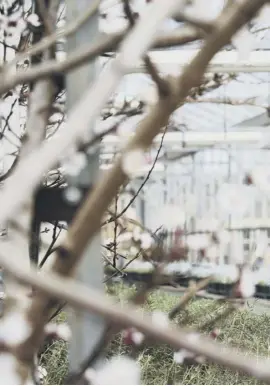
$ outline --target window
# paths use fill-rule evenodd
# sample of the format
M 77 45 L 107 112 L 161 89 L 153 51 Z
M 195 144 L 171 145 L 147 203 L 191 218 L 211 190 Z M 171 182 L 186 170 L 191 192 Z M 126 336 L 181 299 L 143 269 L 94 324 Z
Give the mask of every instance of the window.
M 250 231 L 248 230 L 244 230 L 243 234 L 243 238 L 246 240 L 249 240 L 250 238 Z
M 270 246 L 270 229 L 267 229 L 267 236 L 268 242 L 268 246 Z
M 190 218 L 189 225 L 189 227 L 191 231 L 195 229 L 195 219 L 192 215 Z
M 250 230 L 244 230 L 243 235 L 244 242 L 243 245 L 244 253 L 248 253 L 250 250 Z
M 250 250 L 250 245 L 246 243 L 244 245 L 244 251 L 247 252 Z

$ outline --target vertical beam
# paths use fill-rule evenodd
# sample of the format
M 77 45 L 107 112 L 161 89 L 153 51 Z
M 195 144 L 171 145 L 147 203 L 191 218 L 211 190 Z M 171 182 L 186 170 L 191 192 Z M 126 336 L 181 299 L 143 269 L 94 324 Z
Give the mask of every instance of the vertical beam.
M 74 371 L 84 358 L 91 352 L 103 333 L 105 326 L 104 320 L 100 317 L 96 315 L 78 311 L 70 311 L 70 320 L 72 332 L 72 341 L 70 347 L 70 370 Z M 98 234 L 86 249 L 81 263 L 76 274 L 76 279 L 83 283 L 100 291 L 104 291 L 103 278 L 103 270 L 100 247 L 100 234 Z M 94 62 L 90 62 L 69 73 L 67 77 L 67 107 L 69 112 L 70 110 L 93 81 L 96 73 L 96 67 Z M 74 50 L 96 39 L 98 30 L 98 14 L 96 13 L 82 26 L 78 29 L 76 33 L 68 38 L 67 47 L 67 55 L 71 55 Z M 99 149 L 94 153 L 87 155 L 87 163 L 85 167 L 77 177 L 70 178 L 69 182 L 79 187 L 84 187 L 94 183 L 98 175 L 99 165 Z M 69 0 L 66 2 L 67 8 L 67 22 L 76 18 L 87 10 L 92 0 Z M 91 133 L 92 127 L 88 127 Z M 83 119 L 83 117 L 78 117 L 78 119 Z

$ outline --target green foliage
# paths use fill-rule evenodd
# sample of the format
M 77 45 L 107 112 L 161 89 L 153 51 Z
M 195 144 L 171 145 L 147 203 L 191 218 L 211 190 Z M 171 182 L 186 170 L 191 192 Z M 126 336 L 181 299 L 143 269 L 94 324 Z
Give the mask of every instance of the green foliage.
M 173 363 L 173 351 L 169 346 L 157 344 L 147 347 L 141 354 L 139 359 L 141 364 L 143 375 L 143 383 L 148 384 L 222 384 L 263 384 L 248 376 L 230 370 L 215 364 L 208 363 L 203 365 L 187 367 Z M 270 314 L 257 314 L 249 310 L 239 310 L 224 320 L 220 320 L 217 325 L 221 330 L 220 340 L 242 349 L 256 356 L 269 356 L 270 339 L 269 335 L 270 319 Z M 225 305 L 211 300 L 200 299 L 192 301 L 185 311 L 176 318 L 175 323 L 190 328 L 196 328 L 205 334 L 212 329 L 211 320 L 222 311 Z M 67 345 L 62 341 L 54 343 L 44 354 L 42 360 L 48 372 L 47 384 L 60 384 L 67 371 Z M 178 295 L 156 291 L 149 295 L 145 309 L 149 311 L 158 309 L 167 312 L 178 302 Z M 124 345 L 119 334 L 108 347 L 108 356 L 128 353 L 129 348 Z M 121 285 L 117 285 L 109 289 L 110 295 L 115 296 L 123 302 L 136 289 Z M 207 323 L 207 327 L 202 331 L 201 326 Z

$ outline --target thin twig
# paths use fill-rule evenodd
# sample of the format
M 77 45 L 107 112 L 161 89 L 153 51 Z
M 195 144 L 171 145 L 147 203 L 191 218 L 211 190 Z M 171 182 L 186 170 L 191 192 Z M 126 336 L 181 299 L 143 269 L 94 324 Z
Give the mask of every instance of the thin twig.
M 27 83 L 39 79 L 45 78 L 51 75 L 56 75 L 71 70 L 100 55 L 105 52 L 115 50 L 126 35 L 123 33 L 108 36 L 102 34 L 98 42 L 94 44 L 92 43 L 74 51 L 73 55 L 62 62 L 51 60 L 41 65 L 37 65 L 26 70 L 17 70 L 15 77 L 13 73 L 11 77 L 8 72 L 9 68 L 5 68 L 6 72 L 5 76 L 1 75 L 0 95 L 13 88 L 17 85 Z M 159 48 L 183 44 L 187 42 L 197 40 L 198 34 L 193 30 L 184 28 L 166 35 L 156 38 L 153 47 Z
M 53 253 L 53 248 L 56 242 L 60 235 L 62 228 L 58 228 L 58 221 L 56 221 L 56 222 L 54 225 L 53 233 L 51 242 L 42 260 L 39 265 L 39 268 L 42 268 L 45 263 L 50 255 Z M 59 229 L 58 233 L 56 235 L 56 230 Z
M 113 266 L 116 267 L 117 263 L 117 237 L 118 223 L 117 219 L 115 219 L 114 224 L 114 243 L 113 247 L 114 249 L 113 262 Z M 115 216 L 117 216 L 118 206 L 118 193 L 115 198 Z
M 0 182 L 2 182 L 12 175 L 13 172 L 18 164 L 19 160 L 19 155 L 17 155 L 12 164 L 8 170 L 8 171 L 4 173 L 4 174 L 0 176 Z
M 167 131 L 167 125 L 162 135 L 159 147 L 157 151 L 156 155 L 151 167 L 146 176 L 144 180 L 132 198 L 122 211 L 116 216 L 105 221 L 101 226 L 103 226 L 118 219 L 123 216 L 128 209 L 129 209 L 136 199 L 146 184 L 150 177 L 154 169 L 160 153 L 162 148 L 165 135 Z

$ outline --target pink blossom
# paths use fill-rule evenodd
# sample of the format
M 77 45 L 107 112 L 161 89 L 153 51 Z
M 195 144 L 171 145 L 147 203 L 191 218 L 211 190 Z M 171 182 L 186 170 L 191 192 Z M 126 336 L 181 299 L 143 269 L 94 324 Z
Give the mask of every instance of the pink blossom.
M 129 328 L 125 330 L 124 330 L 122 334 L 124 342 L 127 345 L 131 345 L 140 346 L 143 342 L 145 338 L 145 335 L 136 329 L 134 328 Z

